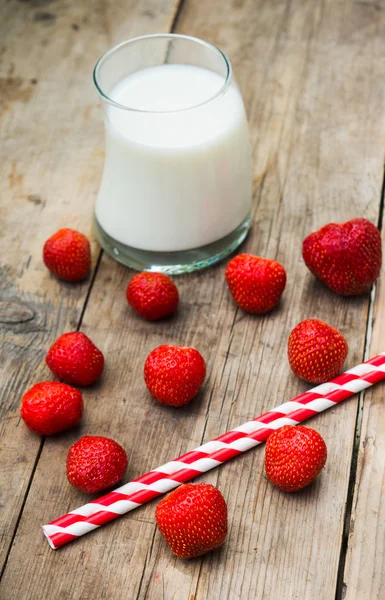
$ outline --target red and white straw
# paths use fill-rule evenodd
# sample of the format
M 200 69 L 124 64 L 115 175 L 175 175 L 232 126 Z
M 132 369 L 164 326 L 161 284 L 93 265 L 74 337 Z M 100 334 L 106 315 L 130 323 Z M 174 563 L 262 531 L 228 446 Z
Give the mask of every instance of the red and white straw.
M 43 526 L 43 530 L 51 547 L 55 549 L 66 544 L 116 518 L 173 489 L 183 483 L 199 475 L 264 442 L 273 431 L 285 425 L 295 425 L 333 406 L 378 382 L 385 378 L 385 352 L 341 374 L 331 381 L 320 385 L 244 424 L 159 467 L 105 495 Z

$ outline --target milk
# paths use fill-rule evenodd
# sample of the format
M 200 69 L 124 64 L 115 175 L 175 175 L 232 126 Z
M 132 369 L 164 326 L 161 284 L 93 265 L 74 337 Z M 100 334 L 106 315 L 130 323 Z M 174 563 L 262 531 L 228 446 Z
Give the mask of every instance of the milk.
M 109 96 L 114 102 L 134 110 L 127 110 L 105 103 L 106 152 L 104 172 L 95 210 L 98 223 L 110 237 L 125 245 L 142 250 L 163 252 L 193 249 L 210 244 L 228 235 L 244 221 L 250 211 L 252 181 L 249 137 L 242 99 L 234 82 L 221 93 L 225 80 L 215 72 L 199 67 L 182 64 L 166 64 L 137 71 L 115 84 Z

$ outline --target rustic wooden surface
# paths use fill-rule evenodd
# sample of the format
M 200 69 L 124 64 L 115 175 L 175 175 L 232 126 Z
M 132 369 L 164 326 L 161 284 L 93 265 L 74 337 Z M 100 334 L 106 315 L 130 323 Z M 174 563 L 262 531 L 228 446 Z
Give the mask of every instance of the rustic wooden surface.
M 300 249 L 303 236 L 326 222 L 363 216 L 382 226 L 382 190 L 385 141 L 385 2 L 262 0 L 162 1 L 3 0 L 0 66 L 1 179 L 1 283 L 0 324 L 2 332 L 0 486 L 1 559 L 4 571 L 0 587 L 1 600 L 74 599 L 277 600 L 383 599 L 385 595 L 384 534 L 384 439 L 382 386 L 315 418 L 311 424 L 323 434 L 329 449 L 327 468 L 313 486 L 296 495 L 284 495 L 267 483 L 263 471 L 263 448 L 251 452 L 200 478 L 218 485 L 228 501 L 230 524 L 229 539 L 220 550 L 195 561 L 179 561 L 172 556 L 155 528 L 153 502 L 54 553 L 42 537 L 40 525 L 87 501 L 85 496 L 68 486 L 63 468 L 68 447 L 82 434 L 110 434 L 126 448 L 131 458 L 126 481 L 227 430 L 308 388 L 291 374 L 286 361 L 286 339 L 292 327 L 304 317 L 320 317 L 343 331 L 350 345 L 347 367 L 360 362 L 366 354 L 383 350 L 385 274 L 371 298 L 341 299 L 314 281 L 302 263 Z M 265 318 L 255 318 L 235 309 L 223 280 L 224 265 L 176 280 L 183 300 L 177 316 L 158 324 L 145 323 L 128 309 L 123 292 L 131 273 L 94 249 L 95 278 L 75 287 L 58 282 L 41 266 L 41 245 L 51 232 L 67 224 L 90 234 L 92 206 L 99 183 L 103 159 L 102 116 L 90 80 L 95 59 L 112 44 L 137 34 L 172 30 L 202 37 L 219 45 L 230 55 L 245 101 L 250 124 L 254 158 L 254 227 L 243 249 L 282 261 L 288 271 L 288 285 L 280 308 Z M 85 416 L 79 429 L 40 442 L 19 420 L 20 397 L 28 386 L 50 376 L 43 362 L 46 349 L 60 333 L 80 326 L 104 351 L 107 363 L 102 382 L 85 391 Z M 156 405 L 143 388 L 142 365 L 150 349 L 164 342 L 196 345 L 208 362 L 208 376 L 202 394 L 179 412 Z
M 125 36 L 137 35 L 144 29 L 152 32 L 170 27 L 176 6 L 174 1 L 164 2 L 161 12 L 154 2 L 148 1 L 145 7 L 136 7 L 135 1 L 120 3 L 92 2 L 92 8 L 86 3 L 33 0 L 22 2 L 2 2 L 0 69 L 0 121 L 2 136 L 0 151 L 1 162 L 0 192 L 1 196 L 0 273 L 1 298 L 0 305 L 0 323 L 2 338 L 0 373 L 2 392 L 0 431 L 1 438 L 0 471 L 0 570 L 7 555 L 40 448 L 40 439 L 30 435 L 20 423 L 19 408 L 21 394 L 31 383 L 49 377 L 44 362 L 45 351 L 55 337 L 64 331 L 76 329 L 79 324 L 91 280 L 76 286 L 60 283 L 48 275 L 41 261 L 42 242 L 60 227 L 70 226 L 91 234 L 90 218 L 93 203 L 98 187 L 103 156 L 103 135 L 100 119 L 100 108 L 92 86 L 92 66 L 107 47 Z M 100 250 L 94 244 L 93 255 L 95 264 Z

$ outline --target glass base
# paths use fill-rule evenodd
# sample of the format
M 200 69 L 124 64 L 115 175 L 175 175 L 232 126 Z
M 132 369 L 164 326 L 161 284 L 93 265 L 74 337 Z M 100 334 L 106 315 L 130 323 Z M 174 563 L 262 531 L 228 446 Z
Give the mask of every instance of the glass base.
M 197 249 L 171 252 L 155 252 L 136 249 L 125 245 L 115 240 L 106 233 L 94 216 L 94 232 L 99 243 L 108 255 L 124 265 L 139 271 L 146 271 L 161 272 L 174 275 L 185 273 L 208 267 L 223 259 L 233 252 L 243 241 L 247 236 L 251 223 L 251 217 L 249 213 L 242 223 L 230 234 L 213 243 Z

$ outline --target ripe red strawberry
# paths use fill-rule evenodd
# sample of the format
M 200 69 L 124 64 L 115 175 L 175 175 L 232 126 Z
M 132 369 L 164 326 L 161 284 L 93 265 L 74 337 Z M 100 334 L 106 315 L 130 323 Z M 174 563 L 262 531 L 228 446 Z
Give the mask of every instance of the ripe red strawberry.
M 266 474 L 271 483 L 284 491 L 293 492 L 300 490 L 314 481 L 324 467 L 327 456 L 327 447 L 322 437 L 316 430 L 303 426 L 284 426 L 270 435 L 266 442 L 265 461 L 265 468 Z
M 127 287 L 126 296 L 128 302 L 133 309 L 141 316 L 146 319 L 151 321 L 161 319 L 169 316 L 177 310 L 179 300 L 179 296 L 177 288 L 173 282 L 167 275 L 160 273 L 143 272 L 136 275 L 132 278 Z
M 284 267 L 279 263 L 274 260 L 266 259 L 248 254 L 239 254 L 232 259 L 228 264 L 226 270 L 225 275 L 230 291 L 237 305 L 244 310 L 253 314 L 263 314 L 272 310 L 278 303 L 286 285 L 286 273 Z
M 68 228 L 64 228 L 59 230 L 54 234 L 45 242 L 43 252 L 43 260 L 45 265 L 53 274 L 59 278 L 69 282 L 77 282 L 86 278 L 90 270 L 91 260 L 90 244 L 86 236 L 79 232 Z
M 144 376 L 147 387 L 153 397 L 160 403 L 178 407 L 186 404 L 192 400 L 197 394 L 206 374 L 206 365 L 204 360 L 200 353 L 194 348 L 167 345 L 163 345 L 154 349 L 148 356 L 145 362 L 144 369 Z
M 71 485 L 84 492 L 89 493 L 94 493 L 113 486 L 118 483 L 123 476 L 128 464 L 128 460 L 125 450 L 116 442 L 110 438 L 99 436 L 82 436 L 70 449 L 67 456 L 66 468 L 67 478 Z
M 83 386 L 91 385 L 101 376 L 104 365 L 104 358 L 102 353 L 85 334 L 78 332 L 72 332 L 64 334 L 58 338 L 48 351 L 46 358 L 46 363 L 54 375 L 68 383 Z
M 341 224 L 331 223 L 326 225 L 319 230 L 309 235 L 303 242 L 303 258 L 310 271 L 332 290 L 338 294 L 345 296 L 358 295 L 368 291 L 379 275 L 382 261 L 381 237 L 377 228 L 366 219 L 360 218 Z
M 156 510 L 156 519 L 160 532 L 175 555 L 180 558 L 190 558 L 198 556 L 217 548 L 223 543 L 227 535 L 228 528 L 227 511 L 227 505 L 220 491 L 210 484 L 187 484 L 181 486 L 170 493 L 158 503 Z
M 322 383 L 334 378 L 340 371 L 346 358 L 348 351 L 348 346 L 344 337 L 337 329 L 318 319 L 307 319 L 298 324 L 291 332 L 288 341 L 288 357 L 291 369 L 299 377 L 307 381 L 314 383 Z
M 43 382 L 35 385 L 26 392 L 22 398 L 21 411 L 21 416 L 28 428 L 36 433 L 43 435 L 51 435 L 71 428 L 76 425 L 81 418 L 83 409 L 83 403 L 81 391 L 63 383 L 53 382 Z

